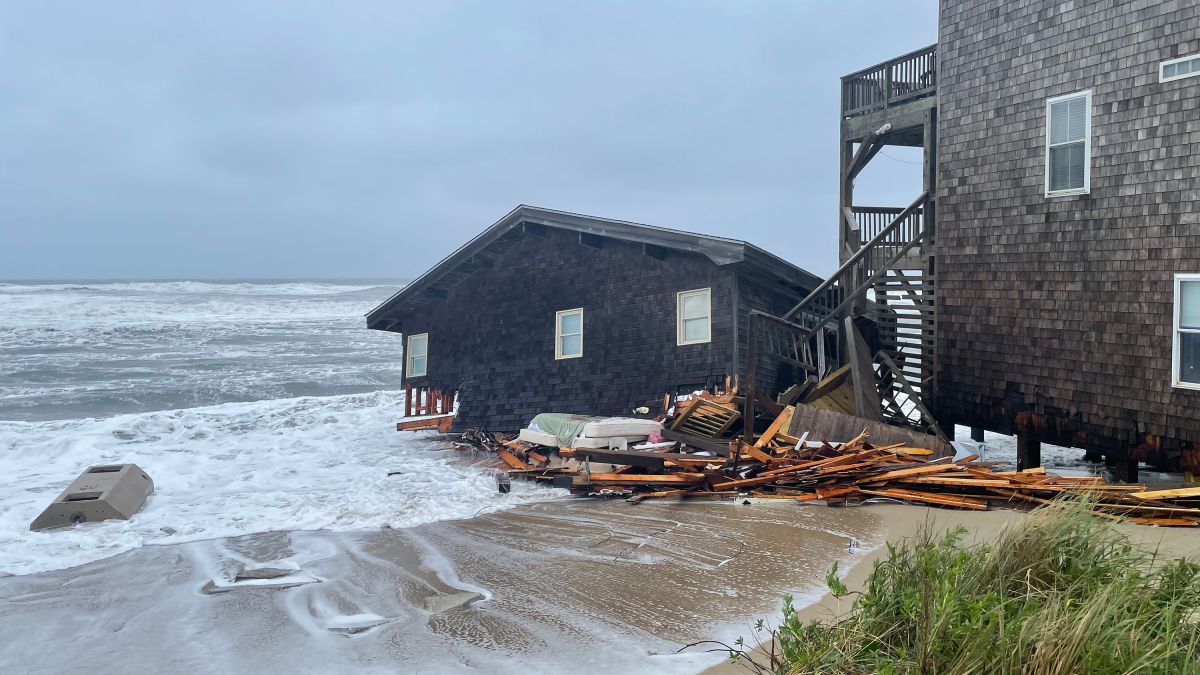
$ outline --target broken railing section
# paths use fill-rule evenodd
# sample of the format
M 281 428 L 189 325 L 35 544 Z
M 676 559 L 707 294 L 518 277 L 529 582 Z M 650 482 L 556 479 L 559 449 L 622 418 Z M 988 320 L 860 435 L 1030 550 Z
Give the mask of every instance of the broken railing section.
M 445 392 L 426 386 L 407 386 L 405 390 L 405 417 L 425 415 L 439 415 L 452 413 L 454 409 L 456 392 Z
M 410 386 L 405 388 L 404 419 L 397 423 L 397 431 L 435 429 L 443 433 L 449 432 L 452 426 L 456 410 L 457 394 L 453 392 L 442 392 L 427 386 Z

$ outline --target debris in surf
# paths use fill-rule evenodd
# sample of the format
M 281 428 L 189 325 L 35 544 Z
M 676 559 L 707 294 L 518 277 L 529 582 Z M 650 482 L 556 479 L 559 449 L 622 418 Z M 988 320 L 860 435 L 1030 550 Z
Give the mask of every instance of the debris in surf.
M 730 437 L 738 421 L 733 396 L 705 394 L 668 408 L 668 413 L 648 427 L 642 419 L 635 436 L 627 425 L 619 443 L 609 438 L 606 448 L 598 435 L 589 437 L 582 430 L 591 423 L 595 435 L 605 421 L 610 429 L 630 420 L 541 415 L 517 438 L 478 432 L 464 435 L 464 439 L 495 454 L 505 471 L 497 484 L 506 485 L 505 479 L 523 479 L 568 489 L 576 495 L 607 498 L 622 497 L 633 504 L 650 499 L 787 500 L 842 506 L 884 501 L 982 511 L 994 508 L 1032 508 L 1067 493 L 1083 496 L 1088 507 L 1099 517 L 1148 525 L 1190 527 L 1200 525 L 1200 488 L 1149 492 L 1143 484 L 1109 484 L 1102 477 L 1054 475 L 1041 467 L 1011 471 L 970 454 L 956 460 L 939 450 L 908 442 L 872 444 L 867 430 L 845 442 L 834 442 L 809 429 L 799 434 L 790 423 L 797 406 L 784 406 L 760 435 Z M 556 428 L 544 429 L 548 421 Z
M 135 464 L 91 465 L 57 497 L 30 525 L 30 530 L 39 531 L 68 527 L 77 524 L 98 522 L 116 519 L 127 520 L 140 510 L 154 489 L 153 480 Z

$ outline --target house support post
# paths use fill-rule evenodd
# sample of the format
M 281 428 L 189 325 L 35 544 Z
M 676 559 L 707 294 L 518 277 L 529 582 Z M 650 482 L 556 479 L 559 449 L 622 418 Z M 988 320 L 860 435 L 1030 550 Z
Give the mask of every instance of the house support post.
M 1105 454 L 1105 463 L 1107 468 L 1118 482 L 1137 483 L 1139 469 L 1138 462 L 1127 449 L 1123 449 L 1110 452 Z
M 1018 471 L 1035 468 L 1041 466 L 1041 440 L 1035 436 L 1018 436 L 1017 461 L 1017 467 Z
M 984 438 L 985 432 L 982 427 L 971 427 L 970 432 L 970 437 L 972 441 L 980 443 L 984 442 Z
M 746 351 L 746 387 L 743 393 L 744 399 L 743 426 L 743 440 L 748 445 L 753 445 L 754 441 L 755 409 L 755 403 L 758 393 L 757 389 L 758 329 L 762 319 L 752 311 L 749 316 L 747 329 L 748 339 L 748 347 Z M 736 470 L 740 452 L 731 450 L 730 455 L 734 471 Z

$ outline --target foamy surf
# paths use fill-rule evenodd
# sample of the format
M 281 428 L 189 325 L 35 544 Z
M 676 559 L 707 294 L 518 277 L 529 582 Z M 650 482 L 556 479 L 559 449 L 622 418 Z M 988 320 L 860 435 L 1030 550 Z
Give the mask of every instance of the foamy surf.
M 560 496 L 563 492 L 521 483 L 508 495 L 498 494 L 493 476 L 486 470 L 461 464 L 454 451 L 442 449 L 427 436 L 392 431 L 403 402 L 403 392 L 385 392 L 261 401 L 114 416 L 109 418 L 38 422 L 0 422 L 0 572 L 20 575 L 72 567 L 148 545 L 178 543 L 262 532 L 292 530 L 349 530 L 383 527 L 407 527 L 440 520 L 468 518 L 478 513 Z M 91 464 L 135 462 L 154 478 L 157 490 L 133 520 L 83 525 L 60 531 L 29 532 L 29 523 L 82 469 Z M 402 472 L 388 477 L 389 468 Z

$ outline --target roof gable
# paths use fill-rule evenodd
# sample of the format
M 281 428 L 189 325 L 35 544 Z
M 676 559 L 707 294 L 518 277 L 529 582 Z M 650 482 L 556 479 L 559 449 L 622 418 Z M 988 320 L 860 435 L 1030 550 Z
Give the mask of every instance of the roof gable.
M 582 235 L 610 238 L 646 245 L 648 254 L 653 254 L 653 247 L 702 255 L 717 265 L 730 265 L 751 262 L 758 271 L 772 273 L 786 283 L 812 288 L 822 281 L 805 271 L 765 251 L 743 241 L 635 223 L 520 205 L 368 313 L 366 317 L 368 328 L 390 330 L 399 320 L 394 311 L 415 300 L 446 298 L 449 288 L 479 267 L 487 265 L 486 259 L 481 260 L 485 250 L 497 244 L 505 234 L 519 227 L 547 227 L 578 232 Z

